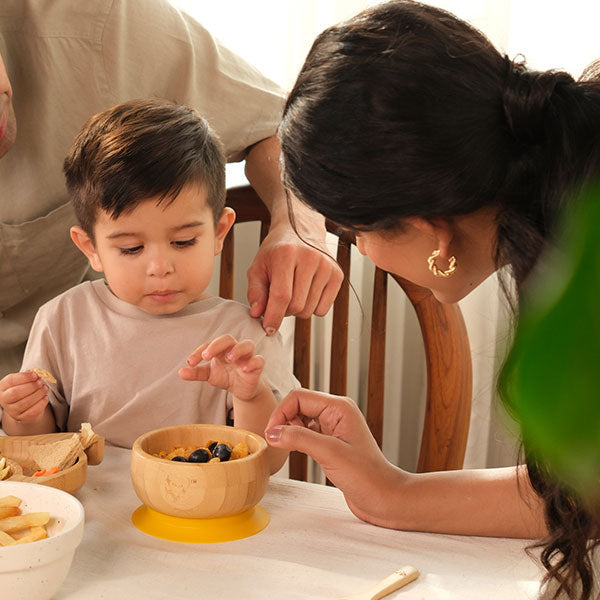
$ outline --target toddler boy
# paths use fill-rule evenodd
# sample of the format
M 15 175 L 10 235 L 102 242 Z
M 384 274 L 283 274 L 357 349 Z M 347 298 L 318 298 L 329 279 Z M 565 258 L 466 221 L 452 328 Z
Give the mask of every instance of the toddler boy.
M 285 364 L 279 335 L 267 336 L 245 306 L 207 294 L 215 259 L 235 218 L 233 210 L 225 206 L 225 160 L 221 145 L 207 123 L 192 109 L 160 100 L 137 100 L 120 104 L 93 117 L 78 135 L 64 164 L 67 185 L 79 223 L 70 230 L 72 240 L 87 257 L 93 270 L 104 273 L 104 279 L 84 282 L 46 303 L 38 312 L 31 330 L 21 372 L 9 374 L 0 383 L 0 405 L 3 409 L 2 426 L 9 435 L 25 435 L 61 430 L 78 431 L 82 422 L 89 422 L 110 443 L 129 448 L 140 434 L 159 427 L 190 423 L 232 423 L 261 434 L 278 400 L 298 384 Z M 44 368 L 56 377 L 56 383 L 45 382 L 30 369 Z M 285 457 L 282 453 L 271 455 L 272 471 L 279 469 Z M 210 340 L 197 349 L 198 341 Z M 188 366 L 181 368 L 188 354 Z

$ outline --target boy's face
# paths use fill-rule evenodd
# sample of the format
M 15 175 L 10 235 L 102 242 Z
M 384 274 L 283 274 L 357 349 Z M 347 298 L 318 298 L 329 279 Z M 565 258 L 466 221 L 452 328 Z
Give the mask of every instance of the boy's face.
M 104 210 L 99 213 L 94 227 L 95 243 L 78 227 L 71 228 L 72 241 L 85 253 L 94 269 L 103 272 L 112 292 L 121 299 L 151 314 L 170 314 L 179 311 L 191 302 L 201 299 L 211 279 L 215 255 L 221 251 L 223 240 L 236 217 L 231 209 L 224 209 L 215 229 L 212 211 L 206 201 L 206 190 L 195 186 L 185 186 L 171 204 L 156 205 L 156 197 L 145 200 L 132 211 L 113 219 Z

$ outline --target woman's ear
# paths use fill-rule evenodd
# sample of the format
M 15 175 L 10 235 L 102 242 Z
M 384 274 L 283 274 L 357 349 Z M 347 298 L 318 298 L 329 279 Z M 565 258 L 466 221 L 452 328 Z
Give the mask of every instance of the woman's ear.
M 95 246 L 92 240 L 84 230 L 79 226 L 73 226 L 70 230 L 70 235 L 72 240 L 79 249 L 87 258 L 92 268 L 98 272 L 103 272 L 103 268 L 99 256 L 96 251 Z
M 420 217 L 410 217 L 402 220 L 432 239 L 432 251 L 438 249 L 440 257 L 448 259 L 452 254 L 450 247 L 455 234 L 452 225 L 448 220 L 437 218 L 431 219 L 427 219 Z
M 223 242 L 227 234 L 233 225 L 235 220 L 235 213 L 233 209 L 229 207 L 225 207 L 222 212 L 220 217 L 216 225 L 215 246 L 214 252 L 215 256 L 221 252 L 223 247 Z

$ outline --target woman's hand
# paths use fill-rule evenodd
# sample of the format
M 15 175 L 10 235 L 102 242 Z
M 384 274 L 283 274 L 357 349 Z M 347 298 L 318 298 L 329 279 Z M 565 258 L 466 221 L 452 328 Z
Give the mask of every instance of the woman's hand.
M 291 392 L 274 411 L 266 427 L 265 436 L 271 446 L 288 450 L 296 450 L 306 453 L 319 463 L 328 479 L 344 493 L 348 506 L 357 517 L 378 525 L 391 527 L 393 509 L 389 504 L 393 499 L 392 487 L 398 489 L 408 475 L 387 461 L 378 447 L 358 406 L 350 399 L 304 389 L 299 389 Z
M 179 375 L 182 379 L 193 381 L 205 381 L 214 386 L 228 391 L 238 400 L 251 401 L 257 396 L 261 387 L 261 376 L 264 366 L 264 357 L 255 354 L 255 344 L 250 340 L 244 340 L 239 342 L 232 336 L 227 334 L 219 337 L 198 347 L 187 359 L 188 367 L 180 368 Z
M 18 423 L 29 424 L 36 423 L 44 411 L 49 401 L 47 393 L 48 388 L 37 374 L 31 371 L 8 374 L 0 380 L 0 405 L 4 411 L 4 415 L 9 417 Z

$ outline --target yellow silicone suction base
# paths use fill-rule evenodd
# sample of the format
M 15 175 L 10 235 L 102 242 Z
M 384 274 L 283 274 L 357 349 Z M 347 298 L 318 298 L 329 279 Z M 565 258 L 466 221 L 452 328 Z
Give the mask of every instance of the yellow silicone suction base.
M 142 504 L 132 513 L 132 522 L 141 531 L 149 535 L 166 540 L 190 543 L 214 543 L 232 541 L 251 536 L 263 530 L 268 524 L 270 520 L 269 516 L 265 509 L 257 505 L 241 513 L 232 516 L 212 518 L 186 518 L 167 515 L 154 510 Z

